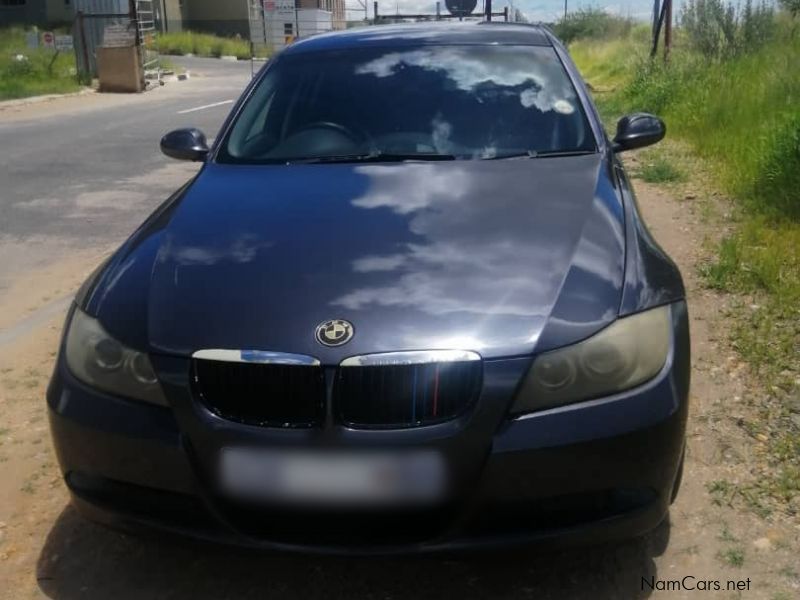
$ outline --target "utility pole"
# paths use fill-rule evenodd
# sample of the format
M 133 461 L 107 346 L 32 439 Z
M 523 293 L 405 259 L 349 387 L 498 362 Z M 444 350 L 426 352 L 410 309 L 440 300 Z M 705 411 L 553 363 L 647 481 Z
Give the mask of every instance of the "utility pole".
M 653 10 L 653 14 L 652 33 L 654 37 L 658 24 L 661 7 L 660 4 L 660 0 L 654 0 Z
M 492 0 L 486 0 L 485 4 L 486 8 L 486 17 L 487 21 L 492 21 Z
M 566 22 L 568 7 L 568 0 L 564 0 L 564 19 Z
M 672 0 L 664 0 L 667 4 L 666 8 L 665 21 L 664 55 L 665 63 L 668 59 L 672 43 L 672 7 L 673 3 Z

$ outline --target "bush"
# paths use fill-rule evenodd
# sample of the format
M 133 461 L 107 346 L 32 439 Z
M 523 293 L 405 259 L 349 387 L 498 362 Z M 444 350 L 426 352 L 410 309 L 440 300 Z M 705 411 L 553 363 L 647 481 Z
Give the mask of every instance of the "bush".
M 566 45 L 577 39 L 605 39 L 624 36 L 630 32 L 632 25 L 632 19 L 612 15 L 599 8 L 583 8 L 568 15 L 554 26 L 554 32 Z
M 80 89 L 75 73 L 75 59 L 73 52 L 62 52 L 56 56 L 53 50 L 41 48 L 33 49 L 27 48 L 25 40 L 25 30 L 20 27 L 0 28 L 0 100 L 18 98 L 41 94 L 72 92 Z
M 794 18 L 800 16 L 800 0 L 779 0 L 781 7 L 788 12 Z
M 772 39 L 775 31 L 774 10 L 763 0 L 760 4 L 753 6 L 752 0 L 746 0 L 744 7 L 737 8 L 732 4 L 727 4 L 720 0 L 688 0 L 683 6 L 680 16 L 680 22 L 692 48 L 708 58 L 730 58 L 744 52 L 752 52 Z
M 160 53 L 170 55 L 182 55 L 191 54 L 203 57 L 219 57 L 225 55 L 235 56 L 240 59 L 249 59 L 251 55 L 249 42 L 240 38 L 224 38 L 213 35 L 186 31 L 187 32 L 167 33 L 158 36 L 157 42 Z
M 731 56 L 724 60 L 711 60 L 699 50 L 685 30 L 676 30 L 675 46 L 668 63 L 649 59 L 647 41 L 633 39 L 575 43 L 570 47 L 576 61 L 595 89 L 606 88 L 594 96 L 609 122 L 627 112 L 642 110 L 660 114 L 667 122 L 669 134 L 689 141 L 700 155 L 713 161 L 715 181 L 729 193 L 738 198 L 750 213 L 800 221 L 800 79 L 797 75 L 800 37 L 792 32 L 793 24 L 789 19 L 777 18 L 770 39 L 756 49 Z

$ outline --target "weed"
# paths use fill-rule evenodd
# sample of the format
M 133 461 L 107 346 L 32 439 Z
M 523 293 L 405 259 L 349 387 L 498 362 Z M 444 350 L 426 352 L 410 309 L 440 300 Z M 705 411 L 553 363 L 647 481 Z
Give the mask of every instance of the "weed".
M 745 557 L 744 550 L 738 546 L 722 551 L 718 554 L 718 558 L 727 564 L 733 567 L 739 568 L 743 566 L 745 561 Z
M 598 7 L 580 8 L 568 14 L 554 26 L 554 31 L 566 44 L 576 39 L 602 39 L 614 38 L 626 35 L 631 29 L 633 23 L 632 19 L 614 15 Z
M 43 48 L 31 49 L 26 46 L 24 29 L 20 27 L 0 28 L 0 100 L 43 94 L 74 92 L 80 89 L 75 73 L 75 58 L 73 52 L 62 52 L 55 56 L 54 50 Z
M 731 483 L 725 480 L 715 480 L 707 484 L 707 490 L 712 497 L 712 502 L 717 505 L 730 504 L 732 499 L 736 492 L 735 486 Z
M 671 162 L 662 156 L 658 155 L 652 159 L 643 163 L 639 169 L 635 172 L 636 176 L 649 183 L 665 183 L 685 181 L 686 177 L 684 173 Z
M 227 55 L 234 56 L 240 59 L 250 59 L 251 53 L 249 42 L 240 38 L 224 38 L 213 35 L 188 31 L 162 34 L 158 38 L 159 51 L 163 54 L 180 55 L 193 54 L 197 56 L 218 57 Z
M 789 578 L 796 579 L 800 578 L 800 573 L 790 566 L 784 566 L 779 570 L 779 574 L 785 577 Z
M 728 524 L 724 524 L 720 533 L 718 539 L 724 542 L 728 542 L 729 543 L 739 541 L 731 532 L 727 525 Z

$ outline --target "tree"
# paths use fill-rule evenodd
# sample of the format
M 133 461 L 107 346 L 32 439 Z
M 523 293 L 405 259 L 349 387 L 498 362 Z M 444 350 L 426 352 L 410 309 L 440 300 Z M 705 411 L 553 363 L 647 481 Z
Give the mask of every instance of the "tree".
M 783 9 L 790 13 L 793 18 L 800 16 L 800 0 L 779 0 L 779 3 Z

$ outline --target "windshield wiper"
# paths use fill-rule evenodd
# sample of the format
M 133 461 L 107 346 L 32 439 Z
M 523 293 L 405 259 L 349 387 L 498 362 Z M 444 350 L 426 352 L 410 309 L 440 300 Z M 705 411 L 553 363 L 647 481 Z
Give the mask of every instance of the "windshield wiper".
M 362 154 L 337 155 L 288 159 L 286 160 L 286 164 L 308 164 L 331 163 L 348 163 L 381 162 L 424 161 L 437 161 L 456 160 L 455 156 L 450 154 L 430 153 L 393 153 L 378 151 Z
M 517 158 L 532 158 L 555 157 L 578 156 L 591 154 L 595 154 L 597 150 L 543 150 L 539 151 L 533 150 L 525 150 L 527 151 L 498 155 L 486 158 L 483 160 L 499 160 Z

